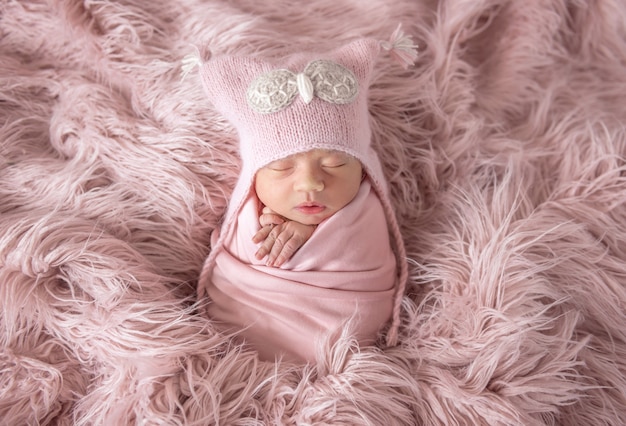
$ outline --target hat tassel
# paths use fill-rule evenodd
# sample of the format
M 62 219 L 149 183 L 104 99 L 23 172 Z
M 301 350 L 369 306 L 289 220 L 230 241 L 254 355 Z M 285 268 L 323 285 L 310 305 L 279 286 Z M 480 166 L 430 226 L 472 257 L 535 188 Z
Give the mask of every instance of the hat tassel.
M 204 61 L 208 60 L 211 56 L 211 52 L 207 49 L 203 49 L 202 53 L 198 47 L 193 45 L 194 52 L 187 55 L 182 59 L 181 72 L 181 80 L 184 80 L 186 76 L 196 68 L 201 66 Z
M 381 47 L 385 50 L 389 51 L 391 57 L 406 69 L 410 66 L 413 65 L 416 60 L 418 55 L 417 51 L 418 45 L 414 44 L 411 36 L 405 35 L 401 28 L 402 24 L 399 24 L 395 31 L 392 34 L 389 40 L 381 42 Z

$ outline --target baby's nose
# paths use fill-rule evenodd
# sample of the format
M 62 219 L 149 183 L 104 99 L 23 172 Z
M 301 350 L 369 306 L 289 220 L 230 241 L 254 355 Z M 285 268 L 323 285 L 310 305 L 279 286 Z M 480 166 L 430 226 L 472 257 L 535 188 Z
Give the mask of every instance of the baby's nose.
M 319 173 L 314 170 L 304 170 L 298 176 L 294 185 L 294 189 L 297 191 L 306 192 L 318 192 L 324 189 L 324 183 L 322 178 Z

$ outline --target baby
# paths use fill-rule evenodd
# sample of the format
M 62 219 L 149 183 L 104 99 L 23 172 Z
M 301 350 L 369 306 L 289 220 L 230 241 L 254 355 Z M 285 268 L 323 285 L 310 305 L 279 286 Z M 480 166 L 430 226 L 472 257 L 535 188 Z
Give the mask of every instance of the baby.
M 297 362 L 315 362 L 326 341 L 332 343 L 349 323 L 351 335 L 362 345 L 374 344 L 383 331 L 388 345 L 396 344 L 399 323 L 399 312 L 407 275 L 405 252 L 378 156 L 371 146 L 367 93 L 375 61 L 383 48 L 398 56 L 413 59 L 406 39 L 395 33 L 395 44 L 368 39 L 357 40 L 336 50 L 322 54 L 296 54 L 275 62 L 255 57 L 223 56 L 201 63 L 200 72 L 205 91 L 212 103 L 236 128 L 239 138 L 242 169 L 222 224 L 211 236 L 211 252 L 204 265 L 198 283 L 198 296 L 208 298 L 207 313 L 219 330 L 234 334 L 259 352 L 260 359 L 271 361 L 280 358 Z
M 258 260 L 268 256 L 267 265 L 281 267 L 311 236 L 317 225 L 344 207 L 354 199 L 364 177 L 362 166 L 357 159 L 339 151 L 327 151 L 317 149 L 272 162 L 257 172 L 255 183 L 256 195 L 264 206 L 260 220 L 262 228 L 253 238 L 254 243 L 263 243 L 256 254 Z

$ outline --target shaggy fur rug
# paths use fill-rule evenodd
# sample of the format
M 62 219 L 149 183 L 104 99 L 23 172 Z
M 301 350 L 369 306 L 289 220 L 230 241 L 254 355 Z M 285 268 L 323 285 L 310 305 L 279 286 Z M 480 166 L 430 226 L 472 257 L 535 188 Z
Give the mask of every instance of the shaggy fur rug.
M 622 0 L 439 0 L 312 0 L 304 2 L 242 0 L 0 1 L 0 424 L 291 425 L 625 425 L 626 419 L 626 3 Z M 361 36 L 387 39 L 399 22 L 421 47 L 417 64 L 407 71 L 381 60 L 370 96 L 374 142 L 384 164 L 410 259 L 410 280 L 403 306 L 400 344 L 395 348 L 357 347 L 346 338 L 322 350 L 318 364 L 305 366 L 259 362 L 255 353 L 216 331 L 194 304 L 194 284 L 209 249 L 209 234 L 219 223 L 238 172 L 237 141 L 233 130 L 207 103 L 196 75 L 180 80 L 180 60 L 197 46 L 208 46 L 213 52 L 278 55 L 302 49 L 326 49 Z

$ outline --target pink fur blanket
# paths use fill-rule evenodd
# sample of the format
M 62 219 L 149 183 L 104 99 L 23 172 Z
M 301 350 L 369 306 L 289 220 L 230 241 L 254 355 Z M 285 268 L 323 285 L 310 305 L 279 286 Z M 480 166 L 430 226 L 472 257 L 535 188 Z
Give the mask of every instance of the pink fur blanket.
M 621 0 L 475 0 L 312 0 L 304 2 L 243 0 L 1 1 L 0 11 L 0 424 L 110 425 L 143 424 L 193 425 L 334 424 L 359 425 L 617 425 L 626 423 L 626 4 Z M 383 64 L 370 92 L 374 143 L 382 159 L 410 259 L 410 280 L 403 306 L 399 345 L 391 349 L 356 349 L 347 338 L 327 349 L 318 364 L 300 368 L 258 361 L 257 356 L 217 330 L 193 305 L 196 280 L 239 170 L 234 130 L 208 105 L 197 80 L 180 80 L 180 61 L 196 44 L 210 46 L 214 52 L 280 54 L 304 48 L 331 48 L 362 35 L 385 39 L 400 22 L 421 46 L 418 64 L 407 71 Z

